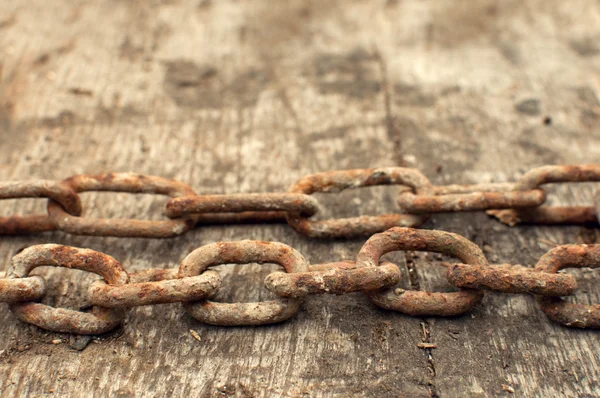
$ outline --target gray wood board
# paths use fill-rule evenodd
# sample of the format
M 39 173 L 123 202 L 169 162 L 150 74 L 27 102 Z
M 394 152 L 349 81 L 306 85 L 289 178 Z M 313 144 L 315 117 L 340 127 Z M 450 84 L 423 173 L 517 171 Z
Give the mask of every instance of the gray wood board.
M 186 181 L 200 193 L 272 192 L 285 190 L 301 176 L 327 170 L 402 165 L 418 168 L 436 184 L 512 181 L 528 169 L 545 164 L 597 163 L 600 156 L 600 39 L 600 5 L 596 2 L 523 1 L 331 1 L 327 2 L 207 1 L 41 1 L 0 3 L 0 174 L 2 181 L 35 178 L 62 179 L 74 174 L 131 171 Z M 549 322 L 530 297 L 489 294 L 471 314 L 451 319 L 415 318 L 377 309 L 362 294 L 311 297 L 298 317 L 281 325 L 247 328 L 208 327 L 190 318 L 178 304 L 132 309 L 121 330 L 96 339 L 79 352 L 85 341 L 22 324 L 3 305 L 0 314 L 0 392 L 2 396 L 160 396 L 167 395 L 216 396 L 598 396 L 598 333 L 568 329 Z M 275 240 L 294 246 L 312 263 L 354 258 L 365 239 L 331 242 L 306 239 L 285 225 L 204 226 L 176 239 L 160 240 L 83 237 L 57 233 L 0 239 L 1 270 L 7 268 L 11 257 L 22 247 L 51 242 L 95 249 L 114 256 L 130 270 L 174 267 L 194 248 L 211 242 L 246 239 Z M 556 244 L 597 242 L 598 230 L 579 227 L 506 227 L 482 214 L 435 215 L 424 227 L 456 232 L 484 247 L 491 262 L 531 264 Z M 106 193 L 84 193 L 86 216 L 160 218 L 165 198 Z M 319 195 L 325 206 L 320 218 L 396 211 L 393 186 L 345 192 L 338 196 Z M 277 266 L 220 266 L 224 280 L 221 300 L 253 300 L 270 298 L 261 281 Z M 389 256 L 401 265 L 404 287 L 448 291 L 440 256 L 416 253 L 408 266 L 402 252 Z M 48 278 L 51 293 L 43 302 L 74 308 L 86 306 L 86 285 L 93 277 L 78 271 L 44 268 L 38 272 Z M 551 186 L 549 203 L 582 204 L 592 202 L 593 184 Z M 8 200 L 0 203 L 0 215 L 45 212 L 44 200 Z M 575 272 L 582 286 L 576 302 L 599 302 L 593 271 Z M 424 351 L 416 346 L 424 340 L 438 347 Z

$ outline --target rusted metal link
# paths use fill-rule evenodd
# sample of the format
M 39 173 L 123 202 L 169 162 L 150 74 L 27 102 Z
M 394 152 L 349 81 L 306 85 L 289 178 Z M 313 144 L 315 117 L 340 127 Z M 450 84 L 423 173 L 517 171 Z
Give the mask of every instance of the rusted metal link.
M 540 189 L 535 189 L 527 191 L 508 191 L 504 192 L 490 191 L 481 191 L 487 186 L 481 184 L 471 186 L 467 185 L 459 188 L 452 186 L 460 193 L 452 193 L 452 188 L 448 187 L 436 190 L 439 192 L 445 192 L 441 194 L 431 187 L 426 187 L 416 192 L 402 192 L 398 198 L 398 203 L 403 210 L 410 213 L 434 213 L 451 212 L 474 211 L 494 209 L 501 209 L 540 206 L 546 199 L 546 193 Z
M 515 185 L 515 190 L 526 190 L 539 188 L 541 185 L 549 183 L 572 182 L 596 182 L 600 181 L 600 165 L 596 164 L 591 164 L 587 165 L 554 165 L 539 167 L 531 170 L 521 177 Z
M 356 262 L 352 260 L 342 260 L 334 262 L 317 264 L 309 264 L 309 272 L 324 272 L 329 271 L 333 269 L 343 269 L 350 270 L 356 268 Z
M 518 265 L 503 264 L 486 266 L 462 264 L 453 264 L 448 268 L 447 277 L 450 282 L 458 287 L 476 289 L 486 289 L 508 293 L 527 293 L 548 296 L 563 296 L 573 294 L 577 288 L 577 282 L 572 275 L 550 273 L 537 271 L 533 268 L 529 268 Z
M 380 185 L 405 185 L 415 190 L 420 187 L 430 185 L 429 180 L 415 169 L 393 167 L 389 168 L 344 170 L 316 174 L 302 178 L 290 188 L 289 192 L 309 195 L 316 192 L 329 193 L 336 193 L 346 189 Z M 398 226 L 412 227 L 417 226 L 425 222 L 428 217 L 406 214 L 387 214 L 376 216 L 366 216 L 318 221 L 313 220 L 299 213 L 288 213 L 287 221 L 298 232 L 313 238 L 330 238 L 364 236 L 383 231 L 391 227 Z
M 387 289 L 378 293 L 367 293 L 367 295 L 374 304 L 382 308 L 396 311 L 413 316 L 454 316 L 463 314 L 471 310 L 475 305 L 481 301 L 483 293 L 479 291 L 466 291 L 466 290 L 450 293 L 415 291 L 398 288 L 394 289 Z M 447 296 L 451 294 L 451 299 Z
M 9 236 L 28 234 L 52 231 L 58 230 L 56 223 L 47 215 L 31 215 L 29 216 L 16 216 L 0 217 L 0 235 Z
M 206 271 L 201 275 L 178 279 L 178 269 L 165 270 L 159 269 L 151 269 L 130 275 L 130 283 L 120 286 L 112 286 L 103 281 L 97 281 L 89 287 L 90 302 L 94 305 L 109 308 L 128 308 L 138 306 L 201 300 L 210 297 L 216 293 L 222 283 L 219 274 L 214 271 Z
M 183 260 L 180 267 L 178 277 L 181 278 L 199 275 L 209 267 L 224 264 L 273 263 L 281 265 L 288 272 L 308 272 L 308 265 L 304 257 L 294 249 L 282 243 L 245 240 L 243 241 L 214 243 L 196 249 Z M 195 318 L 205 323 L 224 326 L 261 325 L 281 322 L 295 315 L 299 310 L 303 300 L 296 299 L 279 299 L 270 301 L 254 303 L 237 303 L 233 304 L 204 301 L 191 302 L 183 304 L 187 312 Z
M 431 193 L 434 195 L 446 195 L 466 193 L 466 194 L 476 192 L 508 192 L 513 190 L 515 184 L 510 182 L 495 182 L 493 183 L 465 184 L 433 185 Z
M 570 327 L 600 329 L 600 304 L 591 305 L 577 304 L 570 303 L 558 297 L 552 297 L 538 296 L 538 301 L 541 308 L 548 317 L 554 321 Z M 550 273 L 557 273 L 559 270 L 567 268 L 600 268 L 600 245 L 563 245 L 553 249 L 540 258 L 535 270 Z
M 0 273 L 0 302 L 10 303 L 35 300 L 40 298 L 46 293 L 46 286 L 44 278 L 40 276 L 33 276 L 24 278 L 12 279 L 8 279 L 4 278 L 4 273 Z
M 399 282 L 401 277 L 398 266 L 389 262 L 385 262 L 377 267 L 370 267 L 356 268 L 354 264 L 341 263 L 323 264 L 321 268 L 329 268 L 325 270 L 320 270 L 301 273 L 291 273 L 275 272 L 267 276 L 265 280 L 265 286 L 271 291 L 283 297 L 299 298 L 312 294 L 344 294 L 353 292 L 379 289 L 392 286 Z
M 129 237 L 160 238 L 166 238 L 180 235 L 193 228 L 196 222 L 196 217 L 192 215 L 177 219 L 160 221 L 149 220 L 86 218 L 71 214 L 55 201 L 49 199 L 48 212 L 50 216 L 60 229 L 66 232 L 83 235 Z M 104 191 L 167 195 L 172 197 L 187 196 L 194 196 L 195 192 L 187 185 L 181 182 L 160 177 L 143 175 L 131 173 L 111 173 L 99 175 L 77 175 L 66 180 L 63 182 L 77 192 L 96 191 Z
M 462 236 L 448 232 L 431 230 L 419 230 L 407 228 L 393 228 L 387 231 L 372 236 L 362 247 L 357 257 L 357 267 L 372 267 L 377 265 L 384 254 L 394 251 L 401 250 L 427 251 L 440 253 L 457 257 L 465 263 L 483 266 L 487 266 L 488 263 L 483 253 L 479 247 Z M 399 311 L 405 314 L 423 316 L 435 315 L 440 316 L 449 316 L 458 315 L 468 311 L 483 298 L 483 292 L 478 290 L 464 289 L 458 292 L 442 293 L 435 293 L 423 291 L 408 291 L 393 288 L 367 292 L 367 296 L 377 305 L 383 308 Z
M 189 197 L 182 197 L 171 199 L 166 206 L 166 215 L 171 218 L 175 218 L 191 214 L 222 213 L 246 213 L 251 211 L 257 213 L 271 213 L 275 211 L 287 211 L 302 214 L 308 216 L 314 215 L 318 210 L 318 203 L 315 198 L 308 195 L 289 193 L 256 193 L 253 194 L 202 195 Z
M 56 266 L 83 270 L 95 273 L 101 276 L 111 285 L 122 285 L 128 283 L 128 276 L 120 263 L 113 258 L 105 254 L 91 250 L 52 244 L 46 244 L 27 248 L 12 258 L 7 277 L 13 279 L 26 278 L 34 268 L 41 266 Z M 81 334 L 100 334 L 111 330 L 119 325 L 124 315 L 123 311 L 93 306 L 91 314 L 67 309 L 55 308 L 44 304 L 32 302 L 12 303 L 9 309 L 21 320 L 51 331 Z
M 0 182 L 0 199 L 31 198 L 49 198 L 59 203 L 70 212 L 77 215 L 81 214 L 81 204 L 80 199 L 76 192 L 67 185 L 59 182 L 48 180 L 33 180 L 30 181 Z M 13 235 L 38 232 L 52 231 L 57 229 L 57 224 L 47 215 L 34 215 L 30 216 L 20 216 L 0 217 L 0 235 Z
M 550 224 L 598 224 L 593 207 L 569 206 L 568 207 L 546 206 L 533 209 L 501 210 L 492 210 L 487 213 L 496 217 L 502 222 L 511 226 L 521 223 Z M 533 169 L 525 174 L 515 185 L 515 191 L 525 191 L 538 188 L 547 183 L 576 182 L 600 182 L 600 165 L 565 165 L 563 166 L 545 166 Z

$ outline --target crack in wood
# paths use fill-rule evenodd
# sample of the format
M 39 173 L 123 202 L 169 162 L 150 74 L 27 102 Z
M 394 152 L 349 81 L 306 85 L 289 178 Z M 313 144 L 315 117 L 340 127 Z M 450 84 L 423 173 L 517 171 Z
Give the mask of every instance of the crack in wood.
M 427 359 L 428 379 L 427 383 L 429 392 L 431 398 L 435 398 L 439 397 L 436 386 L 435 380 L 436 374 L 435 363 L 433 355 L 433 348 L 423 348 L 426 354 Z M 405 255 L 406 266 L 408 270 L 410 286 L 412 290 L 420 290 L 420 282 L 417 269 L 416 260 L 417 256 L 415 252 L 407 251 Z M 420 323 L 421 327 L 421 341 L 425 344 L 432 344 L 431 335 L 432 330 L 430 322 L 425 318 L 423 318 Z

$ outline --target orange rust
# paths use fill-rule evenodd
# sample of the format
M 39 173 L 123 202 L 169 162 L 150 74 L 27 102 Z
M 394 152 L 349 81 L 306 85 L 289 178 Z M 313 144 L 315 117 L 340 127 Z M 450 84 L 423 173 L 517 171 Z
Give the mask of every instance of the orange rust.
M 542 310 L 551 320 L 571 327 L 600 329 L 600 305 L 596 304 L 594 305 L 574 304 L 557 297 L 547 297 L 539 296 L 538 302 Z M 556 273 L 562 269 L 573 267 L 578 268 L 600 268 L 600 245 L 562 245 L 554 248 L 539 259 L 536 269 L 541 272 Z
M 381 185 L 404 185 L 416 189 L 430 184 L 426 177 L 414 169 L 397 167 L 393 168 L 344 170 L 321 173 L 305 177 L 290 187 L 289 192 L 309 195 L 316 192 L 331 193 L 353 188 Z M 362 236 L 380 232 L 395 226 L 403 226 L 412 227 L 417 226 L 426 221 L 427 217 L 399 213 L 395 214 L 387 214 L 376 216 L 367 216 L 319 221 L 312 220 L 303 214 L 290 212 L 286 215 L 288 223 L 298 232 L 314 238 L 332 238 Z
M 179 235 L 193 228 L 197 220 L 196 216 L 188 216 L 175 220 L 156 221 L 148 220 L 90 219 L 72 214 L 58 203 L 53 200 L 48 201 L 48 213 L 55 224 L 63 231 L 83 235 L 90 235 L 132 237 L 165 238 Z M 69 178 L 63 182 L 76 192 L 97 191 L 106 191 L 168 195 L 173 197 L 182 196 L 191 196 L 195 195 L 194 191 L 188 186 L 178 181 L 152 176 L 146 176 L 130 173 L 111 173 L 99 175 L 77 175 Z
M 122 285 L 128 282 L 129 277 L 119 262 L 108 255 L 90 250 L 58 245 L 47 244 L 30 247 L 13 257 L 7 276 L 12 279 L 24 278 L 35 268 L 41 266 L 57 266 L 83 270 L 99 274 L 105 278 L 108 283 L 115 285 Z M 117 326 L 121 321 L 124 315 L 122 312 L 105 308 L 93 307 L 91 313 L 55 308 L 46 305 L 28 301 L 10 304 L 10 309 L 21 320 L 51 331 L 85 334 L 98 334 L 106 332 Z
M 573 294 L 577 287 L 576 279 L 571 275 L 559 274 L 538 271 L 518 265 L 513 266 L 507 264 L 486 266 L 462 264 L 455 264 L 447 268 L 447 279 L 457 287 L 476 289 L 486 289 L 510 293 L 527 293 L 548 296 L 563 296 Z
M 222 264 L 233 263 L 240 264 L 269 262 L 279 264 L 288 272 L 303 272 L 308 271 L 308 264 L 302 255 L 294 249 L 278 242 L 246 241 L 222 242 L 203 246 L 190 253 L 182 262 L 179 269 L 179 278 L 191 277 L 205 273 L 208 267 Z M 189 314 L 200 321 L 211 324 L 229 326 L 269 324 L 283 321 L 295 315 L 300 310 L 301 300 L 295 299 L 280 299 L 256 303 L 215 303 L 208 300 L 184 303 L 184 307 Z
M 419 230 L 407 228 L 394 228 L 372 236 L 362 247 L 357 257 L 357 266 L 372 266 L 378 263 L 382 255 L 397 250 L 415 250 L 436 252 L 457 257 L 466 263 L 483 266 L 487 266 L 487 261 L 480 248 L 460 235 L 441 231 Z M 381 290 L 368 292 L 367 296 L 377 305 L 387 309 L 391 309 L 412 315 L 421 315 L 454 316 L 468 311 L 483 298 L 483 292 L 478 290 L 464 289 L 458 292 L 442 293 L 406 291 L 397 296 L 395 289 L 383 289 Z
M 467 192 L 466 185 L 462 192 L 457 194 L 446 194 L 435 196 L 426 193 L 416 192 L 418 193 L 407 192 L 401 193 L 398 200 L 400 207 L 404 210 L 410 213 L 465 212 L 487 210 L 492 209 L 523 208 L 539 206 L 545 201 L 546 197 L 544 191 L 538 189 L 529 191 L 487 192 L 476 191 L 474 192 Z

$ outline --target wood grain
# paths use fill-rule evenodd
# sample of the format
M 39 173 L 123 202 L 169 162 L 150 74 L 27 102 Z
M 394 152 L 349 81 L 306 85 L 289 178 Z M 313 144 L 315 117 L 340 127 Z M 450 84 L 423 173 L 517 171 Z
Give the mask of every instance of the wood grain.
M 600 4 L 590 1 L 432 1 L 274 2 L 258 1 L 59 1 L 35 2 L 0 2 L 0 179 L 65 178 L 72 174 L 129 171 L 180 179 L 204 194 L 283 191 L 305 174 L 336 169 L 405 165 L 418 168 L 436 183 L 474 183 L 511 181 L 532 167 L 546 164 L 597 163 L 600 156 Z M 377 309 L 361 295 L 311 297 L 298 317 L 281 325 L 250 328 L 218 328 L 194 322 L 177 304 L 132 309 L 120 331 L 87 341 L 19 323 L 4 304 L 0 313 L 0 395 L 5 396 L 349 396 L 598 396 L 598 333 L 564 328 L 549 322 L 530 297 L 489 294 L 471 314 L 453 319 L 415 318 Z M 275 240 L 294 246 L 313 263 L 354 258 L 364 239 L 328 242 L 305 239 L 285 225 L 204 226 L 176 239 L 160 240 L 81 237 L 57 233 L 0 239 L 2 271 L 20 248 L 42 243 L 58 243 L 100 250 L 118 259 L 130 270 L 174 267 L 194 248 L 211 242 L 246 239 Z M 458 232 L 484 248 L 491 261 L 532 265 L 555 244 L 597 242 L 598 230 L 575 227 L 506 227 L 482 214 L 437 215 L 423 227 Z M 86 216 L 160 218 L 165 198 L 105 193 L 82 194 Z M 394 212 L 396 188 L 386 187 L 345 192 L 335 197 L 319 195 L 325 204 L 321 217 Z M 221 300 L 255 300 L 270 298 L 261 281 L 275 266 L 219 266 L 225 280 Z M 437 255 L 394 253 L 388 257 L 402 266 L 404 288 L 448 290 Z M 85 303 L 85 285 L 94 278 L 78 271 L 42 269 L 52 293 L 43 302 L 75 308 Z M 596 184 L 550 186 L 550 203 L 590 204 Z M 0 203 L 0 214 L 44 212 L 44 200 L 7 200 Z M 595 271 L 574 271 L 583 287 L 577 302 L 599 302 Z M 438 348 L 417 348 L 424 341 Z

